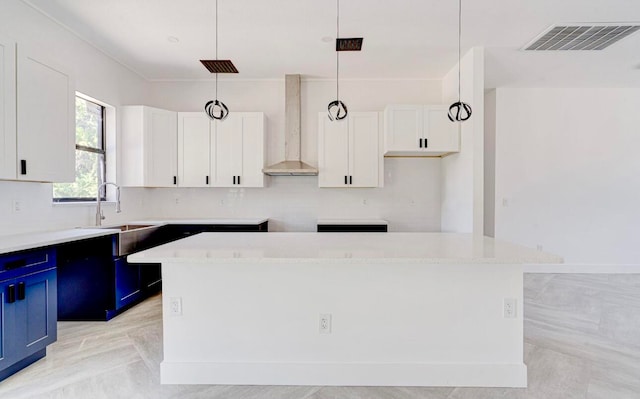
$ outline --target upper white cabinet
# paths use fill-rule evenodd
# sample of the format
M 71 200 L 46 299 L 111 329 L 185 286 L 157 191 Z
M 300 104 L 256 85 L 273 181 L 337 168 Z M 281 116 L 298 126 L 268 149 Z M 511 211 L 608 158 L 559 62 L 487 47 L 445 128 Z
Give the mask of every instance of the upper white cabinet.
M 122 144 L 120 149 L 122 155 L 121 186 L 173 187 L 178 186 L 178 162 L 177 113 L 165 110 L 144 106 L 126 106 L 121 108 L 122 134 L 121 138 Z
M 319 151 L 318 166 L 319 172 L 318 177 L 319 187 L 383 187 L 383 162 L 382 158 L 379 115 L 377 112 L 352 112 L 342 121 L 330 121 L 325 113 L 319 113 L 319 123 L 318 146 Z
M 42 55 L 37 50 L 18 44 L 17 53 L 17 144 L 18 180 L 56 182 L 75 182 L 75 94 L 74 79 L 68 71 Z
M 15 42 L 0 36 L 0 179 L 16 179 L 17 175 L 16 170 L 16 99 L 16 62 L 15 58 L 16 46 Z
M 265 158 L 265 143 L 264 116 L 263 112 L 235 112 L 230 114 L 225 121 L 216 121 L 212 124 L 214 132 L 211 151 L 212 157 L 211 171 L 213 178 L 211 185 L 218 187 L 264 187 L 265 177 L 262 172 Z
M 384 136 L 385 148 L 384 155 L 417 156 L 441 156 L 455 152 L 459 152 L 460 146 L 459 124 L 450 122 L 447 116 L 448 107 L 439 105 L 388 105 L 385 110 L 385 132 Z
M 209 186 L 211 179 L 210 164 L 211 127 L 210 118 L 203 112 L 178 112 L 178 178 L 179 186 L 184 187 L 205 187 Z
M 58 65 L 36 49 L 0 36 L 0 179 L 52 182 L 73 182 L 75 178 L 75 98 L 74 79 L 64 67 Z
M 264 187 L 265 178 L 263 173 L 265 145 L 264 114 L 260 112 L 232 112 L 225 121 L 211 121 L 204 112 L 178 113 L 178 166 L 179 174 L 178 185 L 182 187 Z

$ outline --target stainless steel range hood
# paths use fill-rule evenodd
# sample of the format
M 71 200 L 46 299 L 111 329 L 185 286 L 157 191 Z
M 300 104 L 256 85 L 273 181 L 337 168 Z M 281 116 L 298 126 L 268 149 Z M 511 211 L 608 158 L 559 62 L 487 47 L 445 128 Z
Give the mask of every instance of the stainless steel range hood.
M 266 175 L 275 176 L 314 176 L 318 175 L 318 170 L 300 160 L 301 148 L 301 107 L 300 84 L 300 75 L 285 75 L 285 161 L 277 163 L 267 167 L 262 170 Z

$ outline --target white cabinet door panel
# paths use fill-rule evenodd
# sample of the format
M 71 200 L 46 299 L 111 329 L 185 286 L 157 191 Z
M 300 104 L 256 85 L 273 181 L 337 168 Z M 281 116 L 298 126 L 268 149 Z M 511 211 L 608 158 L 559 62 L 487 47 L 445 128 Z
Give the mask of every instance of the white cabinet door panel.
M 422 137 L 423 121 L 423 105 L 395 105 L 387 107 L 385 111 L 385 151 L 396 151 L 419 150 L 419 142 Z
M 379 139 L 378 112 L 358 112 L 350 114 L 349 121 L 349 175 L 351 176 L 349 187 L 377 187 L 379 183 L 379 160 L 380 156 Z
M 16 63 L 15 57 L 16 47 L 16 43 L 10 39 L 0 36 L 0 179 L 16 179 L 17 175 L 16 146 L 16 88 L 15 71 Z
M 215 169 L 211 171 L 214 176 L 213 185 L 221 187 L 232 187 L 238 185 L 233 183 L 242 173 L 242 117 L 236 113 L 232 113 L 223 121 L 214 121 L 215 133 L 215 164 Z
M 448 111 L 448 107 L 427 106 L 424 111 L 424 127 L 425 137 L 427 140 L 426 151 L 433 152 L 452 152 L 459 151 L 459 130 L 460 123 L 453 123 L 449 120 L 447 115 Z
M 319 169 L 318 178 L 319 187 L 348 187 L 344 179 L 348 179 L 349 171 L 349 125 L 348 118 L 338 121 L 331 121 L 327 118 L 326 113 L 319 113 L 319 132 L 318 136 L 319 140 L 318 169 Z
M 145 185 L 152 187 L 172 187 L 176 185 L 174 183 L 177 179 L 177 113 L 160 109 L 145 107 L 146 133 L 145 155 L 146 159 L 146 172 Z
M 178 170 L 179 177 L 178 182 L 180 187 L 205 187 L 209 185 L 210 173 L 210 118 L 203 112 L 189 112 L 187 113 L 178 113 Z
M 24 46 L 18 46 L 17 53 L 17 155 L 19 165 L 18 178 L 22 180 L 57 182 L 73 182 L 75 178 L 75 95 L 73 78 L 65 69 L 40 56 L 37 52 Z

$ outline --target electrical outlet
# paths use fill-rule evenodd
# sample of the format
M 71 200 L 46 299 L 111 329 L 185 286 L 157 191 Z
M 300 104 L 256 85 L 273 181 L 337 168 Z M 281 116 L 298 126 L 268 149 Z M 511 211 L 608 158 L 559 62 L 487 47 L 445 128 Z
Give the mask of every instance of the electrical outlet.
M 21 212 L 22 208 L 22 204 L 21 201 L 17 200 L 13 200 L 12 203 L 12 211 L 15 212 Z
M 504 207 L 508 207 L 509 205 L 509 200 L 507 198 L 503 198 L 502 201 L 502 206 Z
M 331 332 L 331 314 L 320 314 L 319 319 L 319 332 L 322 334 L 330 334 Z
M 517 316 L 517 300 L 514 298 L 505 298 L 504 301 L 503 317 L 506 318 L 516 318 Z
M 363 205 L 367 205 L 367 199 L 363 199 L 362 202 Z
M 181 316 L 182 314 L 182 308 L 181 297 L 173 297 L 169 298 L 169 314 L 175 316 Z

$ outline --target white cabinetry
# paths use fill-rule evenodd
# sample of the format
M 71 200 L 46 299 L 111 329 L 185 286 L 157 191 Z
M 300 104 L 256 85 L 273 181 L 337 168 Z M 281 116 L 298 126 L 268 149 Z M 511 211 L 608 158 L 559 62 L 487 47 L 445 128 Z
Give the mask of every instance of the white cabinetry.
M 184 187 L 207 187 L 210 183 L 210 145 L 212 133 L 212 128 L 209 117 L 203 112 L 179 112 L 178 117 L 178 178 L 179 186 Z
M 265 156 L 265 147 L 264 114 L 260 112 L 235 112 L 230 114 L 226 120 L 213 123 L 215 133 L 211 148 L 212 160 L 211 172 L 214 177 L 211 184 L 218 187 L 264 187 L 265 178 L 262 172 Z
M 144 106 L 126 106 L 121 108 L 122 136 L 122 144 L 120 149 L 122 154 L 121 186 L 174 187 L 178 185 L 177 158 L 177 113 L 165 110 Z
M 0 37 L 0 179 L 16 179 L 16 118 L 16 71 L 15 48 L 17 43 L 1 36 Z
M 447 118 L 448 107 L 439 105 L 388 105 L 385 110 L 385 133 L 384 137 L 385 147 L 385 155 L 412 156 L 441 156 L 460 151 L 460 144 L 459 123 L 453 123 Z
M 178 113 L 178 151 L 179 187 L 264 187 L 265 178 L 262 169 L 264 165 L 265 138 L 264 127 L 264 114 L 260 112 L 235 112 L 230 114 L 225 121 L 211 121 L 204 112 L 189 112 L 187 113 Z
M 330 121 L 324 112 L 319 114 L 319 129 L 318 140 L 319 156 L 318 160 L 319 176 L 319 187 L 383 187 L 383 163 L 380 142 L 379 113 L 375 112 L 351 112 L 346 119 L 339 121 Z
M 73 182 L 75 178 L 75 96 L 74 79 L 66 68 L 58 65 L 36 48 L 25 45 L 0 36 L 0 179 L 52 182 Z

